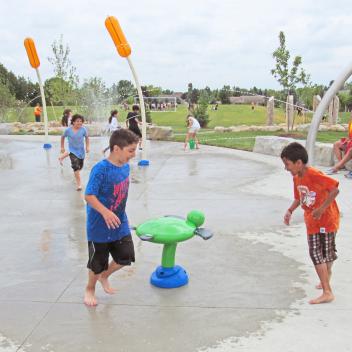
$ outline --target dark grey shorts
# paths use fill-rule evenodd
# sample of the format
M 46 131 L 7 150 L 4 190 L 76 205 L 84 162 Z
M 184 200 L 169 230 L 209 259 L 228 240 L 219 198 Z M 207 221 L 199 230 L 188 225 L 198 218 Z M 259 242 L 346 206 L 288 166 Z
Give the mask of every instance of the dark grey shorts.
M 320 233 L 309 235 L 307 236 L 309 249 L 309 253 L 314 265 L 318 265 L 324 263 L 331 262 L 337 259 L 335 242 L 336 232 L 330 232 L 328 233 Z
M 117 264 L 124 265 L 131 265 L 131 263 L 135 261 L 135 257 L 133 241 L 131 235 L 129 235 L 124 237 L 119 240 L 113 242 L 103 243 L 88 241 L 88 246 L 89 258 L 87 268 L 91 269 L 95 274 L 99 274 L 107 269 L 109 264 L 109 253 Z
M 71 166 L 73 170 L 74 171 L 78 171 L 82 169 L 84 164 L 84 159 L 81 159 L 77 157 L 77 156 L 72 153 L 69 154 L 69 155 L 71 162 Z

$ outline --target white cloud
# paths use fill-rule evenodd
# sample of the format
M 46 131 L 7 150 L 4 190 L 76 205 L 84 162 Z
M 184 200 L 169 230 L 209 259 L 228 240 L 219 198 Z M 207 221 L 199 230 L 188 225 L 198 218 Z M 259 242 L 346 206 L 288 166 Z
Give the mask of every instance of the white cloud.
M 275 0 L 245 2 L 234 0 L 215 1 L 211 0 L 182 0 L 167 2 L 161 0 L 139 1 L 135 0 L 125 1 L 104 0 L 100 1 L 64 0 L 57 2 L 36 0 L 28 2 L 24 0 L 0 1 L 3 14 L 0 29 L 0 62 L 15 73 L 30 77 L 35 80 L 35 74 L 29 65 L 22 42 L 26 36 L 34 37 L 41 62 L 41 71 L 44 78 L 52 76 L 52 69 L 46 57 L 51 56 L 51 43 L 62 34 L 71 51 L 70 57 L 81 78 L 100 76 L 109 84 L 122 79 L 132 79 L 127 63 L 118 56 L 104 25 L 106 15 L 113 15 L 118 18 L 132 47 L 132 58 L 142 83 L 158 85 L 176 90 L 186 90 L 187 82 L 193 82 L 194 86 L 203 87 L 207 85 L 213 88 L 227 84 L 245 87 L 279 87 L 269 71 L 274 65 L 272 53 L 278 45 L 278 34 L 281 29 L 286 33 L 287 46 L 293 56 L 302 55 L 304 67 L 311 75 L 313 82 L 326 84 L 335 78 L 350 60 L 352 49 L 349 38 L 352 25 L 351 5 L 349 1 L 339 0 L 333 3 L 323 0 L 318 3 L 308 3 L 302 0 L 288 0 L 284 2 Z

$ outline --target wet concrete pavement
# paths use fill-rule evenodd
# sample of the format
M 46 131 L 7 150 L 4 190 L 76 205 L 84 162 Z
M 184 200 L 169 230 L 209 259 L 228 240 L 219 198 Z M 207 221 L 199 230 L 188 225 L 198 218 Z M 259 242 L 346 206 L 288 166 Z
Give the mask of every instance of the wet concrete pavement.
M 152 164 L 146 168 L 137 167 L 138 157 L 132 162 L 132 174 L 127 212 L 131 223 L 136 225 L 147 219 L 168 214 L 185 215 L 190 209 L 201 209 L 206 215 L 205 226 L 211 228 L 216 236 L 207 242 L 197 237 L 178 245 L 176 263 L 186 267 L 191 283 L 179 289 L 163 290 L 149 285 L 149 276 L 161 260 L 161 246 L 140 241 L 135 235 L 136 264 L 113 275 L 111 283 L 119 289 L 115 296 L 107 296 L 97 287 L 98 307 L 89 309 L 81 303 L 87 276 L 87 249 L 85 229 L 85 204 L 83 194 L 76 191 L 68 158 L 61 169 L 57 161 L 58 137 L 52 137 L 54 148 L 47 153 L 38 138 L 26 136 L 0 136 L 0 151 L 11 160 L 0 169 L 0 351 L 252 351 L 304 351 L 309 344 L 310 351 L 350 351 L 348 333 L 352 321 L 350 297 L 352 293 L 350 274 L 351 242 L 349 235 L 351 228 L 351 181 L 338 174 L 341 183 L 339 201 L 343 216 L 341 229 L 337 244 L 339 258 L 335 266 L 333 285 L 337 299 L 329 305 L 310 306 L 306 300 L 318 294 L 314 288 L 316 281 L 314 270 L 308 257 L 302 213 L 295 214 L 292 226 L 284 226 L 281 219 L 292 198 L 292 182 L 278 158 L 257 154 L 204 146 L 201 150 L 184 152 L 178 143 L 153 142 L 148 156 Z M 101 151 L 106 143 L 106 139 L 92 138 L 92 150 L 82 174 L 86 183 L 91 167 L 102 157 Z

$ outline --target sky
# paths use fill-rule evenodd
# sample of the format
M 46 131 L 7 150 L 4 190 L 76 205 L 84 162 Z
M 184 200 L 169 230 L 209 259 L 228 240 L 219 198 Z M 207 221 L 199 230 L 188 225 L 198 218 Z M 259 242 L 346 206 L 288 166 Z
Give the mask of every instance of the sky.
M 280 31 L 284 31 L 287 45 L 292 58 L 297 55 L 302 56 L 304 69 L 310 74 L 313 83 L 328 85 L 335 78 L 352 62 L 352 0 L 343 0 L 311 2 L 304 0 L 287 1 L 265 0 L 240 1 L 234 0 L 178 0 L 174 1 L 156 0 L 140 1 L 102 0 L 98 1 L 84 0 L 62 0 L 58 1 L 44 0 L 0 0 L 1 9 L 0 36 L 0 63 L 13 72 L 36 81 L 35 71 L 29 64 L 23 43 L 26 36 L 34 39 L 41 63 L 40 72 L 44 80 L 53 76 L 53 67 L 46 58 L 53 56 L 51 45 L 63 35 L 64 42 L 69 46 L 72 65 L 76 67 L 81 82 L 90 77 L 100 77 L 109 85 L 123 79 L 134 81 L 127 61 L 119 56 L 104 24 L 106 16 L 116 16 L 132 49 L 131 59 L 142 85 L 151 84 L 176 91 L 186 91 L 189 81 L 197 88 L 208 86 L 213 89 L 227 85 L 247 88 L 254 87 L 279 89 L 279 85 L 270 72 L 275 63 L 272 54 L 279 44 L 278 36 Z

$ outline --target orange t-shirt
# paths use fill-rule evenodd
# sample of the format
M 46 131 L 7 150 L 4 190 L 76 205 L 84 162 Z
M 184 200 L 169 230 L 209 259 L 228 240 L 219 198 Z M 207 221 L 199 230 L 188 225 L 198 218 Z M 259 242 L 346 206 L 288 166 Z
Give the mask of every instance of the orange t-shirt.
M 40 116 L 42 111 L 43 110 L 39 107 L 37 105 L 34 109 L 34 115 L 36 116 Z
M 338 188 L 339 182 L 316 169 L 308 166 L 302 178 L 297 175 L 293 177 L 294 185 L 294 195 L 295 199 L 300 201 L 301 206 L 304 210 L 304 216 L 308 235 L 309 234 L 315 234 L 321 232 L 336 232 L 339 227 L 339 220 L 340 218 L 339 209 L 335 200 L 326 208 L 320 219 L 314 219 L 312 215 L 313 210 L 317 209 L 323 204 L 327 197 L 329 192 L 336 188 Z
M 348 138 L 351 139 L 352 139 L 352 119 L 350 122 L 349 120 L 348 129 Z

